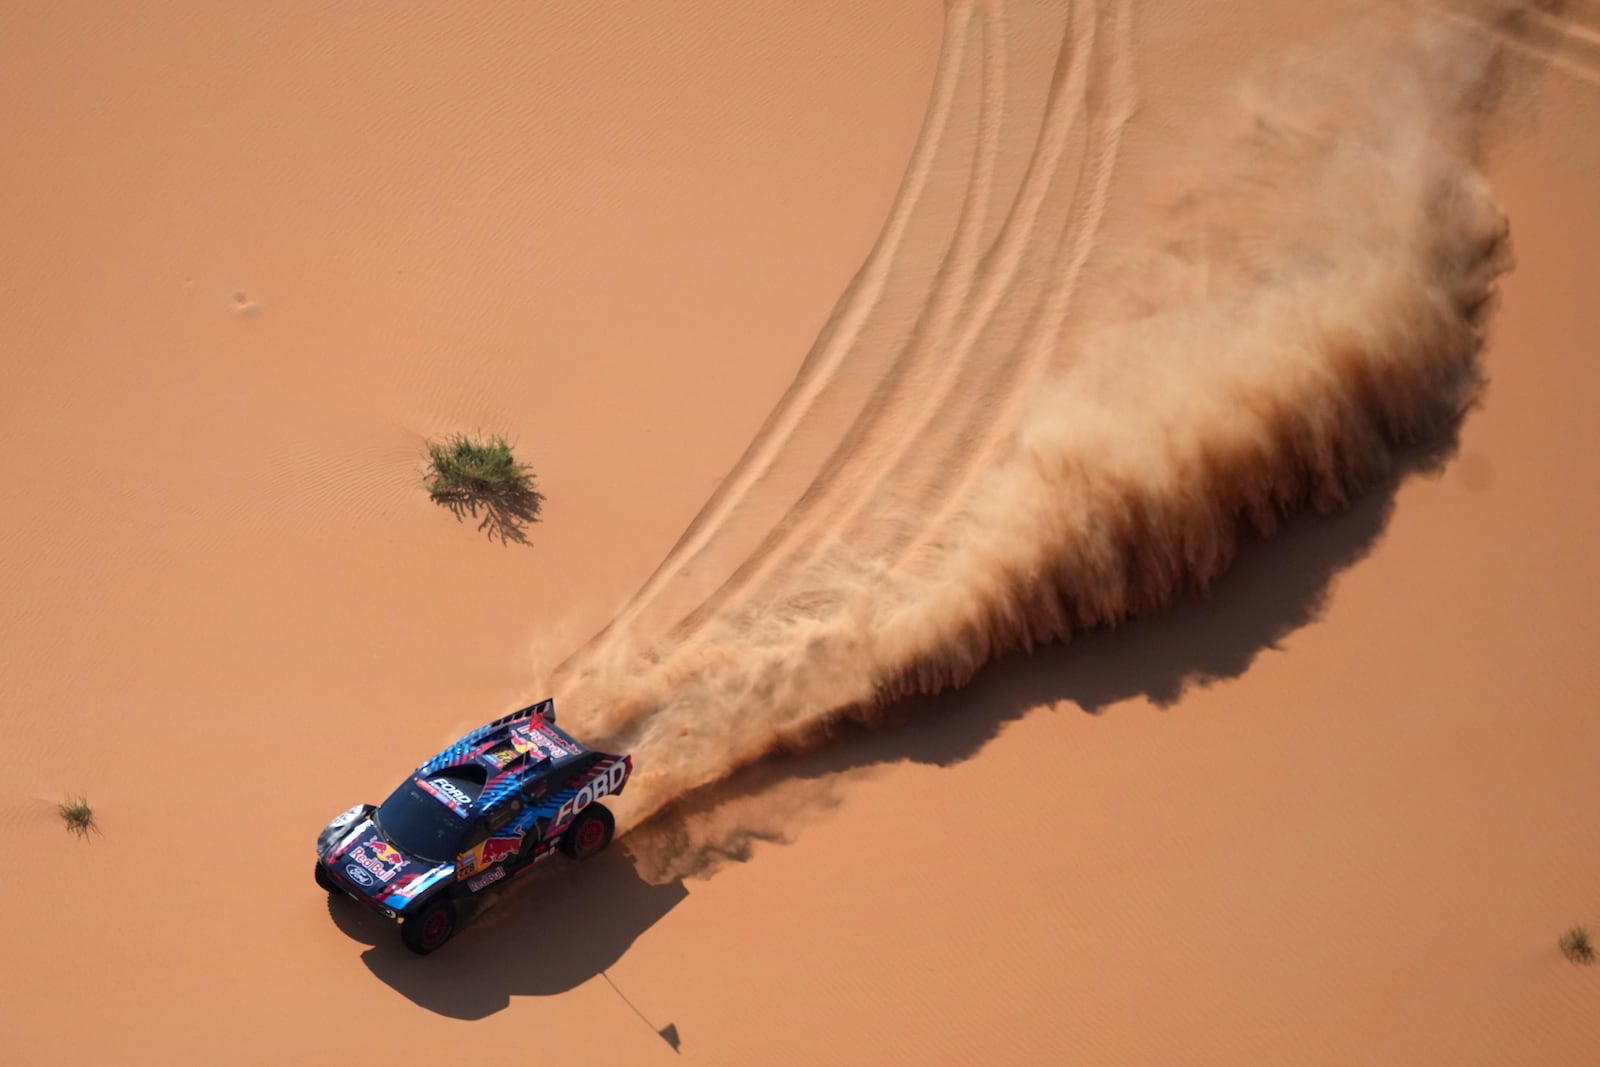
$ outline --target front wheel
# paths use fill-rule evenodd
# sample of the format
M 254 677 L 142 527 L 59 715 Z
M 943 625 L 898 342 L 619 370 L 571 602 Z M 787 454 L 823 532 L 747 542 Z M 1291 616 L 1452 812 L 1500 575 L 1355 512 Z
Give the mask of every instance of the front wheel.
M 441 897 L 425 908 L 419 915 L 408 917 L 401 927 L 402 941 L 408 949 L 420 955 L 426 955 L 439 948 L 454 935 L 456 927 L 456 910 L 451 899 Z
M 316 884 L 329 894 L 338 894 L 343 891 L 334 881 L 320 860 L 316 862 L 315 873 Z
M 562 838 L 561 847 L 568 856 L 577 860 L 588 859 L 604 850 L 611 842 L 614 832 L 614 818 L 609 810 L 602 804 L 596 802 L 590 804 L 575 820 Z

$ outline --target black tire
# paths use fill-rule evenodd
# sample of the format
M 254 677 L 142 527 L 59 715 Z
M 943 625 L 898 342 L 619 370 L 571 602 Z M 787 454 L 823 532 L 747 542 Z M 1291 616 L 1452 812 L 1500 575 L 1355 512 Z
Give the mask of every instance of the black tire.
M 407 948 L 420 955 L 430 954 L 444 944 L 455 934 L 457 917 L 454 902 L 448 898 L 440 897 L 423 909 L 418 915 L 409 917 L 401 924 L 401 938 Z
M 576 860 L 585 860 L 597 855 L 608 847 L 614 835 L 615 822 L 612 813 L 602 804 L 596 802 L 590 804 L 574 821 L 562 837 L 560 848 L 565 854 Z
M 316 884 L 329 894 L 339 894 L 343 892 L 320 861 L 316 862 L 315 873 Z

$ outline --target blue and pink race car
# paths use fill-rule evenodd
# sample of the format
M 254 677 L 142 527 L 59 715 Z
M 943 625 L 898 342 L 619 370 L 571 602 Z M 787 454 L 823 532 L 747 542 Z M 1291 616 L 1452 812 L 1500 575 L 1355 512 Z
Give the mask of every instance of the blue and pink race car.
M 592 857 L 610 845 L 615 820 L 598 798 L 620 794 L 632 772 L 632 757 L 593 751 L 556 726 L 552 700 L 546 700 L 493 721 L 465 735 L 421 766 L 379 806 L 357 805 L 339 815 L 318 835 L 316 882 L 329 893 L 344 894 L 400 923 L 402 942 L 420 955 L 435 951 L 454 934 L 464 905 L 490 886 L 523 873 L 559 850 L 576 860 Z

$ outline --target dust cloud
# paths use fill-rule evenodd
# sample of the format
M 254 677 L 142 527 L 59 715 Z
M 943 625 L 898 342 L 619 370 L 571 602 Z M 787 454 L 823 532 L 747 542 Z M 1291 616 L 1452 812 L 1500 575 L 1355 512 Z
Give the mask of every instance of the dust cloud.
M 1244 534 L 1270 534 L 1297 511 L 1335 512 L 1392 470 L 1404 449 L 1446 436 L 1478 395 L 1483 321 L 1507 259 L 1507 227 L 1477 167 L 1505 71 L 1502 58 L 1485 38 L 1426 24 L 1404 39 L 1372 33 L 1291 61 L 1244 92 L 1242 116 L 1206 177 L 1173 205 L 1148 251 L 1116 255 L 1096 248 L 1074 330 L 1033 315 L 1030 336 L 1070 337 L 1051 354 L 1050 372 L 1025 387 L 1000 449 L 948 499 L 923 488 L 879 486 L 871 522 L 822 530 L 823 549 L 695 617 L 694 625 L 641 636 L 613 626 L 554 682 L 564 713 L 595 744 L 634 753 L 637 774 L 617 813 L 624 828 L 775 750 L 813 744 L 840 718 L 868 719 L 892 698 L 962 685 L 994 657 L 1151 612 L 1209 585 L 1226 571 Z M 829 514 L 825 490 L 809 514 Z

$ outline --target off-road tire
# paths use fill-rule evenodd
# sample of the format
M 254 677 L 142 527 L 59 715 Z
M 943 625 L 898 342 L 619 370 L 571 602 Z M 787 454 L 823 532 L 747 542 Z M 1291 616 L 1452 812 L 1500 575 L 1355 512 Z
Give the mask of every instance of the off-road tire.
M 457 912 L 453 901 L 446 897 L 440 897 L 431 903 L 418 914 L 407 918 L 401 925 L 401 939 L 407 948 L 420 955 L 426 955 L 438 949 L 452 937 L 457 927 Z
M 329 894 L 339 894 L 343 892 L 341 888 L 333 879 L 321 862 L 317 860 L 315 870 L 316 884 Z
M 565 854 L 574 860 L 585 860 L 597 855 L 608 847 L 614 835 L 615 821 L 613 815 L 603 804 L 596 802 L 586 807 L 563 835 L 560 846 Z

